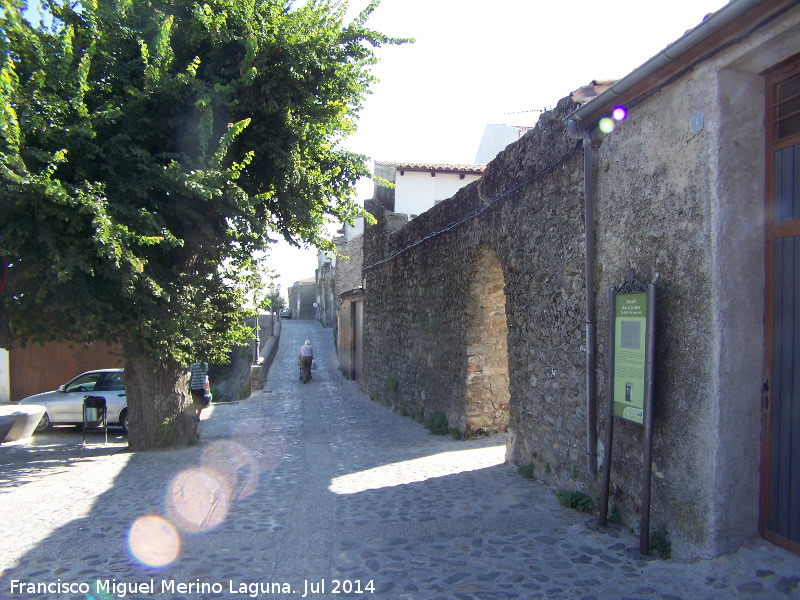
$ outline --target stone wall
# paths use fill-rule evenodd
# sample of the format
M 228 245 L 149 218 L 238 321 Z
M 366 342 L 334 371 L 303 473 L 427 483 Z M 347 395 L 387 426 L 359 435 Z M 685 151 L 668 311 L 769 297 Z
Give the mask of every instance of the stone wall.
M 721 55 L 634 109 L 618 131 L 594 142 L 596 283 L 598 462 L 608 460 L 602 442 L 606 425 L 608 287 L 620 284 L 631 269 L 644 283 L 658 278 L 651 528 L 668 530 L 677 554 L 720 554 L 758 531 L 759 375 L 763 362 L 763 155 L 763 107 L 763 82 L 751 74 L 725 69 Z M 588 471 L 586 451 L 586 363 L 582 152 L 566 134 L 562 121 L 572 106 L 564 99 L 530 132 L 491 162 L 483 178 L 394 232 L 386 224 L 397 217 L 376 204 L 369 205 L 379 222 L 365 231 L 365 393 L 422 421 L 438 410 L 464 435 L 508 429 L 508 461 L 533 466 L 536 476 L 556 488 L 598 493 L 602 477 Z M 616 420 L 610 499 L 627 527 L 638 528 L 644 448 L 643 427 Z M 706 128 L 690 135 L 689 118 L 704 109 Z
M 608 287 L 621 281 L 630 268 L 644 281 L 658 280 L 657 300 L 653 473 L 653 527 L 671 531 L 678 552 L 711 555 L 735 549 L 745 539 L 758 534 L 760 431 L 760 390 L 764 360 L 764 171 L 765 153 L 763 78 L 726 66 L 748 49 L 745 45 L 698 67 L 692 74 L 636 108 L 614 134 L 604 138 L 595 155 L 598 316 L 598 364 L 604 377 L 607 352 Z M 636 480 L 642 469 L 643 432 L 642 427 L 618 420 L 615 426 L 611 500 L 627 511 L 638 505 L 641 486 Z M 599 426 L 604 431 L 607 389 L 601 388 Z M 692 133 L 688 119 L 702 112 L 704 127 Z
M 335 320 L 336 300 L 334 289 L 335 285 L 332 264 L 329 260 L 319 261 L 319 265 L 315 272 L 316 284 L 315 301 L 317 305 L 315 309 L 315 319 L 318 320 L 327 327 L 335 327 Z
M 291 312 L 291 318 L 308 320 L 317 318 L 314 304 L 317 299 L 317 291 L 316 282 L 312 280 L 309 282 L 297 282 L 288 289 L 289 308 Z
M 358 288 L 362 286 L 363 246 L 363 234 L 353 238 L 347 242 L 341 241 L 336 244 L 336 248 L 343 256 L 337 257 L 336 262 L 334 282 L 335 287 L 334 294 L 337 300 L 344 292 Z
M 583 304 L 583 241 L 582 160 L 575 141 L 568 138 L 560 121 L 571 105 L 563 100 L 554 111 L 543 114 L 538 127 L 504 152 L 488 167 L 483 179 L 464 188 L 451 199 L 434 207 L 395 232 L 386 229 L 387 214 L 377 202 L 368 206 L 379 222 L 365 231 L 365 391 L 371 398 L 396 405 L 401 411 L 423 420 L 439 410 L 447 414 L 450 426 L 467 435 L 509 428 L 512 440 L 508 457 L 516 463 L 534 462 L 556 485 L 587 487 L 585 443 Z M 429 235 L 451 228 L 455 222 L 462 225 L 424 241 Z
M 706 484 L 714 475 L 712 406 L 715 393 L 711 370 L 715 341 L 712 324 L 709 165 L 697 148 L 706 142 L 701 136 L 676 144 L 675 135 L 689 137 L 688 127 L 678 129 L 671 124 L 687 112 L 683 104 L 692 100 L 676 98 L 671 90 L 636 110 L 596 151 L 597 294 L 598 330 L 598 358 L 602 382 L 606 378 L 608 353 L 608 287 L 621 283 L 630 269 L 645 283 L 657 280 L 657 296 L 653 470 L 652 485 L 653 529 L 679 530 L 692 545 L 704 546 L 709 530 L 707 520 L 711 488 Z M 611 481 L 612 502 L 634 518 L 640 501 L 644 443 L 644 427 L 616 418 Z M 599 429 L 605 431 L 608 388 L 599 384 Z

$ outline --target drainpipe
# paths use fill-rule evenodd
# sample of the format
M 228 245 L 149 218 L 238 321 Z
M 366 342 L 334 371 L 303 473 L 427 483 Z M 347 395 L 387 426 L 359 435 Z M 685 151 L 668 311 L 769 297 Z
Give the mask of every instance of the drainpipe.
M 585 317 L 587 350 L 586 359 L 586 401 L 587 423 L 587 457 L 589 474 L 597 473 L 597 445 L 596 416 L 597 410 L 596 399 L 597 395 L 595 370 L 596 358 L 596 344 L 595 340 L 596 328 L 594 284 L 594 221 L 593 217 L 594 207 L 592 153 L 592 143 L 591 134 L 587 131 L 577 129 L 575 120 L 570 119 L 567 124 L 567 131 L 570 137 L 583 140 L 584 161 L 585 235 L 585 268 L 586 310 Z

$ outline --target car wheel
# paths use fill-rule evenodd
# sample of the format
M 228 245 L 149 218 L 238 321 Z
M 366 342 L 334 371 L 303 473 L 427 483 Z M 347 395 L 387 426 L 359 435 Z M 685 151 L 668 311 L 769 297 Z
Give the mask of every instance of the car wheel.
M 50 428 L 51 424 L 48 414 L 45 412 L 42 416 L 40 420 L 35 429 L 36 432 L 44 431 Z
M 120 416 L 120 423 L 124 435 L 128 435 L 128 428 L 127 424 L 128 416 L 128 410 L 124 409 Z

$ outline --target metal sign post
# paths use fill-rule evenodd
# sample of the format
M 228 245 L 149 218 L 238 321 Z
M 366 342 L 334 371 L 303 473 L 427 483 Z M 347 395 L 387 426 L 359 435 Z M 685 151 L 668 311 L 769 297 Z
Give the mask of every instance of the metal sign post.
M 645 441 L 641 515 L 640 552 L 647 555 L 649 543 L 649 530 L 653 425 L 652 421 L 655 309 L 655 284 L 644 285 L 631 272 L 628 278 L 622 285 L 609 288 L 609 392 L 605 442 L 606 454 L 603 466 L 603 479 L 601 492 L 600 525 L 605 526 L 607 522 L 612 454 L 614 416 L 645 426 Z

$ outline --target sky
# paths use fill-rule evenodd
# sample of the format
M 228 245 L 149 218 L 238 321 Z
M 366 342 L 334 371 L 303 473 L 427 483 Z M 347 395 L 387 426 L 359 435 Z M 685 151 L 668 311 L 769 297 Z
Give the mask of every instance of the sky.
M 361 112 L 357 133 L 343 144 L 350 150 L 366 155 L 372 160 L 472 164 L 487 124 L 534 125 L 542 109 L 554 107 L 559 100 L 590 81 L 622 78 L 700 23 L 705 15 L 725 6 L 726 0 L 674 0 L 658 2 L 651 0 L 573 0 L 564 3 L 551 0 L 496 0 L 492 2 L 455 0 L 383 0 L 367 23 L 375 30 L 394 37 L 414 38 L 416 43 L 380 48 L 373 72 L 379 79 Z M 279 276 L 282 294 L 297 280 L 313 277 L 317 262 L 315 250 L 296 250 L 281 242 L 271 253 L 269 263 Z M 373 183 L 367 179 L 358 186 L 358 202 L 372 198 Z M 368 4 L 368 0 L 350 0 L 350 12 L 355 15 Z

